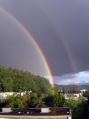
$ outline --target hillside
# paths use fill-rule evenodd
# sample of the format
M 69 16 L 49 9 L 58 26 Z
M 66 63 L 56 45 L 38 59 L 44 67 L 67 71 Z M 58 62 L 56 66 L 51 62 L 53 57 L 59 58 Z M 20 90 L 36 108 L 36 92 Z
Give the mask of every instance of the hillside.
M 6 68 L 2 66 L 0 66 L 0 92 L 10 92 L 15 91 L 13 92 L 27 91 L 32 90 L 34 92 L 41 92 L 39 93 L 43 92 L 43 93 L 47 92 L 47 91 L 51 86 L 49 82 L 46 78 L 39 76 L 37 76 L 29 72 L 17 69 L 7 68 Z

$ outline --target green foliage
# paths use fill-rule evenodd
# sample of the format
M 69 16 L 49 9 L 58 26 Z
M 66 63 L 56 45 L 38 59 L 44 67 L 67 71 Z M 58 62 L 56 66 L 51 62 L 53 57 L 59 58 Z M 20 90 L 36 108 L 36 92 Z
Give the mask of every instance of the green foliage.
M 28 94 L 24 94 L 23 96 L 20 96 L 20 98 L 25 106 L 25 109 L 27 107 L 28 109 L 29 105 L 29 101 L 30 97 Z
M 53 100 L 54 107 L 62 107 L 65 101 L 65 100 L 62 94 L 55 94 Z
M 45 96 L 40 96 L 42 95 L 38 96 L 37 93 L 32 93 L 30 96 L 29 105 L 30 109 L 31 107 L 35 108 L 34 107 L 38 108 L 43 107 L 45 106 L 45 102 L 43 101 L 44 97 Z
M 44 98 L 46 106 L 49 107 L 53 107 L 54 106 L 53 101 L 53 96 L 51 95 L 47 95 L 49 96 L 45 97 L 45 100 Z
M 70 93 L 70 91 L 66 89 L 63 88 L 63 93 L 66 94 Z
M 67 100 L 66 100 L 64 104 L 64 107 L 70 107 L 72 110 L 72 118 L 74 119 L 78 119 L 87 118 L 87 104 L 86 100 L 82 99 L 75 100 L 72 98 Z
M 46 78 L 40 76 L 36 76 L 32 74 L 31 73 L 26 71 L 26 72 L 21 70 L 9 68 L 5 68 L 1 66 L 0 67 L 0 91 L 3 92 L 13 92 L 11 91 L 15 92 L 19 92 L 32 90 L 34 92 L 38 92 L 39 94 L 42 93 L 47 93 L 48 91 L 51 87 L 50 83 L 49 82 Z
M 20 97 L 13 95 L 12 96 L 8 96 L 5 101 L 6 105 L 6 107 L 19 108 L 24 108 L 25 107 L 24 103 L 20 98 Z
M 18 98 L 15 98 L 14 101 L 14 107 L 17 108 L 24 108 L 26 106 L 24 105 L 22 100 Z
M 52 89 L 49 91 L 52 91 L 52 93 L 47 95 L 45 98 L 45 103 L 47 107 L 63 107 L 65 100 L 63 95 L 59 93 L 59 91 L 55 88 L 53 92 Z
M 55 94 L 55 90 L 52 88 L 50 88 L 47 93 L 49 96 L 53 96 Z
M 88 98 L 89 96 L 89 90 L 85 92 L 84 91 L 83 96 Z

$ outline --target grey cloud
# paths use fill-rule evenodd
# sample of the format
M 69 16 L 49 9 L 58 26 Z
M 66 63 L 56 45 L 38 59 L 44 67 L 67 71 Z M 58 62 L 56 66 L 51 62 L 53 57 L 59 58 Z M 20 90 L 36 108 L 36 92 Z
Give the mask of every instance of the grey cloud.
M 66 50 L 68 50 L 70 58 L 75 63 L 72 65 L 75 65 L 76 69 L 75 73 L 84 70 L 88 70 L 89 68 L 89 47 L 88 49 L 89 43 L 89 13 L 89 1 L 85 0 L 84 1 L 82 0 L 76 1 L 78 0 L 73 1 L 69 0 L 48 0 L 25 0 L 27 1 L 22 0 L 16 1 L 12 0 L 8 0 L 8 2 L 5 1 L 7 0 L 2 0 L 4 1 L 0 1 L 0 5 L 2 6 L 20 21 L 33 35 L 37 42 L 40 46 L 47 59 L 53 73 L 53 75 L 61 75 L 72 72 L 72 67 L 70 66 L 70 62 L 68 58 L 68 56 Z M 65 47 L 66 45 L 66 49 Z

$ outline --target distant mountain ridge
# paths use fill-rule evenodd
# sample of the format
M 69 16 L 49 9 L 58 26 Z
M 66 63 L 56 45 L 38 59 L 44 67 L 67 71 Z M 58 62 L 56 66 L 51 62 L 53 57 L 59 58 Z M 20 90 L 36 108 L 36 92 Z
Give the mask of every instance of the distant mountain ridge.
M 74 84 L 73 86 L 73 84 L 71 85 L 59 85 L 55 84 L 55 87 L 59 88 L 63 88 L 68 90 L 68 89 L 72 91 L 72 90 L 76 89 L 81 90 L 81 89 L 85 89 L 89 90 L 89 83 L 85 84 L 77 85 Z

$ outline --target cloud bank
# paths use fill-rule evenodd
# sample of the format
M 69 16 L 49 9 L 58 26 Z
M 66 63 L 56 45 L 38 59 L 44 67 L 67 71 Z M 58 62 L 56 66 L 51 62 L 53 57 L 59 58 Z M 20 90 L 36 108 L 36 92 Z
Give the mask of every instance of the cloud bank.
M 53 76 L 54 82 L 55 84 L 62 85 L 72 85 L 79 84 L 77 85 L 87 84 L 85 85 L 89 84 L 89 71 L 82 71 L 75 74 L 73 74 L 71 73 L 72 74 L 67 74 L 59 76 Z M 51 77 L 49 76 L 44 76 L 48 79 Z

